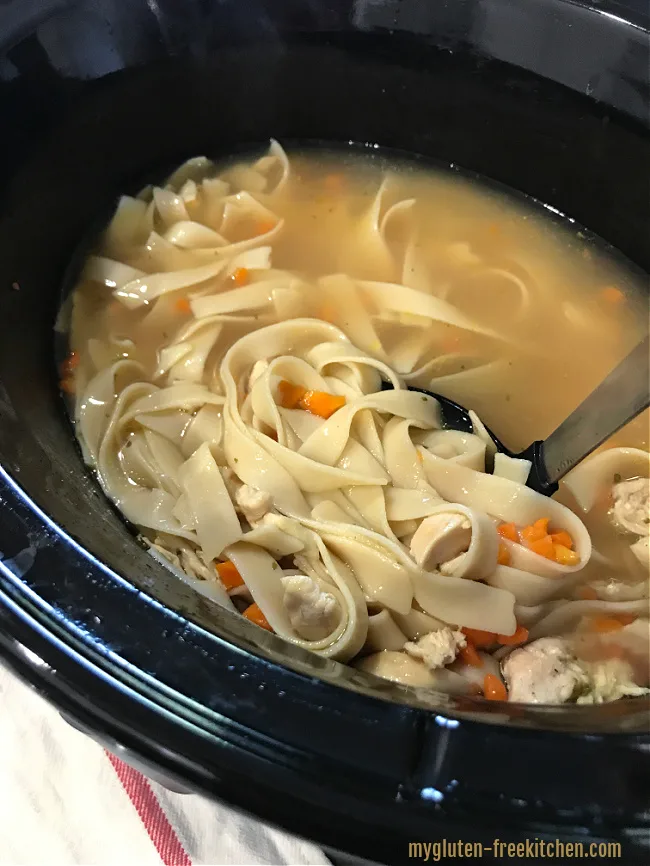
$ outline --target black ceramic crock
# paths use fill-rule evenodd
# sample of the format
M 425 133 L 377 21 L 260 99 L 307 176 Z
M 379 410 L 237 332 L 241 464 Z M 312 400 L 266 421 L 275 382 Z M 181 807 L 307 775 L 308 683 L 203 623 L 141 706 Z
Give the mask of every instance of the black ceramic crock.
M 0 19 L 0 651 L 5 662 L 57 706 L 69 720 L 147 771 L 208 794 L 340 851 L 385 864 L 409 860 L 408 842 L 461 839 L 621 841 L 624 862 L 648 862 L 650 740 L 646 701 L 556 709 L 486 704 L 480 699 L 418 698 L 412 692 L 298 650 L 193 595 L 147 556 L 83 468 L 56 386 L 52 330 L 64 277 L 79 241 L 122 193 L 197 152 L 217 157 L 275 137 L 284 142 L 350 142 L 394 148 L 460 166 L 533 196 L 591 229 L 646 271 L 650 269 L 648 182 L 648 24 L 643 3 L 506 0 L 310 0 L 122 0 L 1 0 Z

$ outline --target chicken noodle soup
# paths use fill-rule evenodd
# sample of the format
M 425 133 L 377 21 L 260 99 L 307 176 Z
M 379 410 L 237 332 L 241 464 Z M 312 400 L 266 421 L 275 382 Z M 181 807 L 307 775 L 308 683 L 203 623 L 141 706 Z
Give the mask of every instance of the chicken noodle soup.
M 644 693 L 648 685 L 648 487 L 647 414 L 570 474 L 558 497 L 548 499 L 525 487 L 530 464 L 495 454 L 481 418 L 515 448 L 547 434 L 643 335 L 642 297 L 633 277 L 580 232 L 554 224 L 529 206 L 459 175 L 352 153 L 287 153 L 274 141 L 265 155 L 219 167 L 202 157 L 185 162 L 164 184 L 122 199 L 74 288 L 69 357 L 61 369 L 62 388 L 72 401 L 78 441 L 106 492 L 158 560 L 215 602 L 301 647 L 405 684 L 485 695 L 488 700 L 601 702 Z M 473 434 L 441 429 L 438 402 L 406 386 L 426 387 L 472 408 Z

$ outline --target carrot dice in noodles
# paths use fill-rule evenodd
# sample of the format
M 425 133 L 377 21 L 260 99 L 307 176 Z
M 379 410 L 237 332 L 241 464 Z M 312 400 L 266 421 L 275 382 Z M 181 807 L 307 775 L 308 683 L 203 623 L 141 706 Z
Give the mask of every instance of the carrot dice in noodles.
M 561 530 L 561 531 L 550 533 L 551 538 L 555 544 L 561 545 L 571 550 L 573 549 L 573 540 L 568 532 Z
M 280 404 L 283 408 L 290 409 L 296 408 L 306 393 L 306 389 L 301 386 L 293 384 L 285 380 L 281 380 L 278 384 L 278 392 L 280 399 Z
M 327 419 L 336 411 L 345 405 L 346 401 L 345 397 L 318 391 L 307 391 L 299 401 L 300 408 L 307 410 L 312 414 Z
M 489 647 L 495 642 L 496 638 L 495 633 L 487 631 L 465 627 L 461 628 L 463 634 L 472 642 L 475 647 Z
M 502 681 L 494 674 L 487 674 L 484 679 L 483 688 L 484 697 L 488 700 L 501 701 L 507 701 L 508 695 L 506 688 Z
M 237 267 L 230 276 L 232 280 L 236 286 L 243 286 L 247 284 L 249 280 L 249 270 L 244 267 Z
M 601 614 L 596 614 L 591 617 L 589 624 L 589 630 L 602 634 L 617 631 L 623 628 L 623 624 L 618 618 Z
M 521 532 L 522 539 L 526 542 L 533 542 L 541 540 L 548 535 L 548 528 L 549 518 L 540 518 L 531 525 L 524 527 Z
M 499 634 L 495 635 L 497 640 L 501 645 L 512 646 L 517 645 L 525 642 L 528 638 L 528 629 L 521 625 L 517 625 L 515 632 L 511 635 Z
M 507 546 L 503 542 L 499 543 L 497 560 L 498 564 L 503 565 L 509 565 L 511 559 L 510 552 Z
M 243 615 L 245 618 L 259 626 L 269 631 L 274 631 L 262 611 L 255 602 L 244 610 Z
M 511 523 L 503 523 L 498 526 L 497 531 L 500 536 L 514 542 L 519 542 L 519 535 L 515 525 L 512 521 Z
M 187 314 L 191 312 L 191 308 L 189 300 L 186 298 L 180 298 L 175 302 L 174 307 L 176 311 L 180 313 Z
M 468 639 L 466 646 L 459 650 L 459 657 L 464 663 L 474 667 L 483 667 L 483 661 L 477 651 L 473 643 Z
M 531 541 L 527 543 L 528 548 L 538 555 L 551 560 L 555 560 L 555 546 L 551 540 L 550 536 L 546 535 L 540 539 Z
M 554 559 L 560 564 L 570 566 L 577 565 L 580 561 L 580 557 L 575 551 L 571 550 L 567 547 L 560 544 L 554 544 Z
M 228 560 L 227 561 L 217 563 L 215 567 L 221 581 L 226 589 L 227 590 L 231 590 L 243 585 L 244 581 L 234 563 Z

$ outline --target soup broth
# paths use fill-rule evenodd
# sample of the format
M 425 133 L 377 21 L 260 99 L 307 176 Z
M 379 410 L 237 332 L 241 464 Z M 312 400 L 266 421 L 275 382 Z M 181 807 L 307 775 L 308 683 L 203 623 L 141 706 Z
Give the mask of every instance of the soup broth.
M 190 160 L 160 186 L 122 199 L 74 287 L 69 356 L 62 366 L 62 389 L 71 399 L 79 444 L 103 486 L 158 559 L 211 598 L 295 643 L 403 683 L 484 694 L 486 698 L 546 702 L 598 702 L 642 693 L 648 683 L 648 412 L 639 417 L 570 475 L 553 501 L 525 489 L 527 468 L 507 460 L 493 471 L 481 419 L 515 450 L 547 435 L 642 338 L 647 328 L 647 295 L 642 279 L 584 231 L 549 211 L 452 169 L 439 169 L 369 151 L 284 151 L 275 141 L 267 154 L 217 166 L 203 158 Z M 439 430 L 436 402 L 406 389 L 410 385 L 431 389 L 474 410 L 474 436 Z

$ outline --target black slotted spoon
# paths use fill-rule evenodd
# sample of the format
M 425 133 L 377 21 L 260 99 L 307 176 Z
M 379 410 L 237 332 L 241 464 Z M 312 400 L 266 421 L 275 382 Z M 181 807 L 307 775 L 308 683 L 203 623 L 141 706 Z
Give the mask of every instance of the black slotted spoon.
M 546 439 L 536 441 L 520 452 L 516 453 L 507 448 L 490 429 L 486 428 L 498 451 L 514 458 L 529 460 L 532 464 L 526 485 L 541 494 L 550 496 L 557 491 L 559 480 L 601 444 L 650 405 L 650 343 L 647 335 L 612 371 L 603 381 Z M 474 432 L 468 410 L 455 402 L 432 391 L 409 386 L 409 390 L 429 395 L 440 403 L 443 428 L 470 433 Z M 384 383 L 384 389 L 393 388 L 389 383 Z

